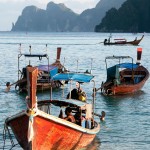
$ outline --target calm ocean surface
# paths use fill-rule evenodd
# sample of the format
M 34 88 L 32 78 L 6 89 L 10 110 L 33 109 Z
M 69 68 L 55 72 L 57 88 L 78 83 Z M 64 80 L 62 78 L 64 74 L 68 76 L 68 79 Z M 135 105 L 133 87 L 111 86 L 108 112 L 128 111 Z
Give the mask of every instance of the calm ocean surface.
M 3 132 L 5 119 L 10 116 L 26 108 L 25 102 L 24 100 L 26 95 L 21 95 L 16 92 L 14 86 L 12 86 L 10 92 L 6 93 L 4 92 L 6 88 L 5 84 L 8 82 L 14 83 L 18 78 L 17 74 L 18 64 L 19 42 L 22 44 L 22 53 L 28 53 L 30 44 L 32 47 L 32 53 L 47 53 L 50 59 L 50 63 L 54 63 L 56 56 L 56 51 L 57 47 L 62 47 L 61 57 L 61 61 L 69 70 L 76 71 L 77 69 L 77 60 L 78 62 L 78 71 L 90 70 L 92 65 L 92 72 L 95 77 L 96 87 L 100 87 L 102 81 L 106 81 L 105 57 L 115 55 L 128 55 L 134 58 L 134 63 L 136 60 L 137 46 L 106 46 L 98 43 L 109 37 L 109 33 L 101 34 L 103 33 L 31 33 L 18 33 L 0 32 L 0 107 L 0 149 L 3 149 L 4 142 L 3 141 Z M 100 114 L 102 110 L 106 112 L 105 122 L 101 122 L 101 130 L 98 134 L 92 146 L 87 149 L 100 150 L 150 150 L 150 82 L 148 80 L 142 90 L 135 94 L 126 96 L 108 97 L 102 96 L 98 91 L 96 97 L 96 113 Z M 138 47 L 143 47 L 142 59 L 141 63 L 150 71 L 150 34 L 146 33 L 144 38 Z M 142 34 L 131 34 L 115 33 L 111 35 L 114 38 L 125 38 L 128 40 L 132 40 L 136 37 L 141 38 Z M 49 99 L 50 92 L 37 93 L 38 99 Z M 87 93 L 89 98 L 91 99 L 92 84 L 82 86 Z M 32 60 L 30 64 L 48 64 L 45 60 L 40 61 L 38 60 Z M 8 138 L 5 142 L 5 149 L 7 150 L 11 148 L 11 143 Z M 28 64 L 28 59 L 23 58 L 21 62 L 21 67 L 22 67 Z M 57 98 L 59 94 L 62 90 L 58 90 L 53 92 L 53 97 Z M 21 150 L 20 146 L 16 146 L 12 150 Z M 47 51 L 45 45 L 48 44 Z M 64 89 L 67 90 L 67 85 Z M 13 138 L 16 143 L 14 136 Z M 98 117 L 97 120 L 99 122 Z

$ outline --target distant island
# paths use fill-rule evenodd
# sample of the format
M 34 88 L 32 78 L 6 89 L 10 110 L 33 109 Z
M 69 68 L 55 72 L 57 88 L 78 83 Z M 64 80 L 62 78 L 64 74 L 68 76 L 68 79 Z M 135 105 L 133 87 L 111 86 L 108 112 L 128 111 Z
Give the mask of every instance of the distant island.
M 121 6 L 126 0 L 100 0 L 96 6 L 95 8 L 84 10 L 81 14 L 77 14 L 63 4 L 62 3 L 58 4 L 52 2 L 48 2 L 46 10 L 38 8 L 35 6 L 28 6 L 23 9 L 21 16 L 19 16 L 17 22 L 13 23 L 11 31 L 40 32 L 90 32 L 94 31 L 96 25 L 100 24 L 103 17 L 105 16 L 106 12 L 112 8 L 119 9 Z
M 150 0 L 100 0 L 95 8 L 85 10 L 80 15 L 74 12 L 63 4 L 56 4 L 53 2 L 48 2 L 46 10 L 41 9 L 34 6 L 28 6 L 23 9 L 21 16 L 19 16 L 17 21 L 12 27 L 11 31 L 15 31 L 36 32 L 91 32 L 95 31 L 96 32 L 130 32 L 134 33 L 141 32 L 150 32 Z
M 130 32 L 134 33 L 141 32 L 150 32 L 150 0 L 127 0 L 127 1 L 123 3 L 123 4 L 118 10 L 114 8 L 110 9 L 106 14 L 106 15 L 102 20 L 95 28 L 95 32 Z

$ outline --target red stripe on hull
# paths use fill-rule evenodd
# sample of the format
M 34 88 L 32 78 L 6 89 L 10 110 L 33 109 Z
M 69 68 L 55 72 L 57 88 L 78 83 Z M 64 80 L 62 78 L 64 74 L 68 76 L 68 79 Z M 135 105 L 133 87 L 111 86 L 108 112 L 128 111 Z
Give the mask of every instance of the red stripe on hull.
M 132 86 L 127 85 L 123 85 L 119 86 L 120 85 L 113 87 L 112 88 L 113 95 L 129 94 L 134 93 L 142 89 L 142 88 L 144 84 L 141 84 L 137 85 L 130 85 Z

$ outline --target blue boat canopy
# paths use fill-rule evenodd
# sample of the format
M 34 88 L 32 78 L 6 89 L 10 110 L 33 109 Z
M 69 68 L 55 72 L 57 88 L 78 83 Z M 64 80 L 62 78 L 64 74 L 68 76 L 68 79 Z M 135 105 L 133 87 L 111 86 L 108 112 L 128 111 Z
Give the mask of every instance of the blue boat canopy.
M 119 68 L 125 68 L 132 69 L 133 68 L 134 69 L 138 67 L 139 65 L 138 64 L 128 63 L 123 63 L 115 65 Z
M 122 64 L 118 64 L 111 67 L 107 69 L 107 81 L 114 80 L 112 79 L 117 79 L 119 83 L 120 76 L 119 72 L 119 68 L 121 68 L 134 69 L 138 67 L 138 65 L 137 64 L 129 63 L 120 63 Z
M 66 80 L 67 81 L 72 80 L 80 82 L 90 82 L 92 78 L 93 80 L 94 76 L 90 74 L 78 73 L 59 73 L 61 74 L 57 74 L 52 77 L 52 80 Z

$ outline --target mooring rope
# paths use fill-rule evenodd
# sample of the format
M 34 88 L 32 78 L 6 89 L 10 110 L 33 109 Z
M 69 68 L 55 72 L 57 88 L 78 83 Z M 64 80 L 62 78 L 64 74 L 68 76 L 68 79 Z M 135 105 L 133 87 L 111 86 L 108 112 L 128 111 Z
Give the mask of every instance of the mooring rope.
M 6 121 L 5 121 L 3 133 L 3 142 L 4 140 L 3 150 L 5 149 L 6 139 L 7 134 L 8 132 L 8 136 L 9 138 L 11 143 L 11 147 L 10 150 L 17 145 L 19 144 L 17 143 L 18 144 L 14 144 L 14 142 L 9 129 L 7 125 Z

